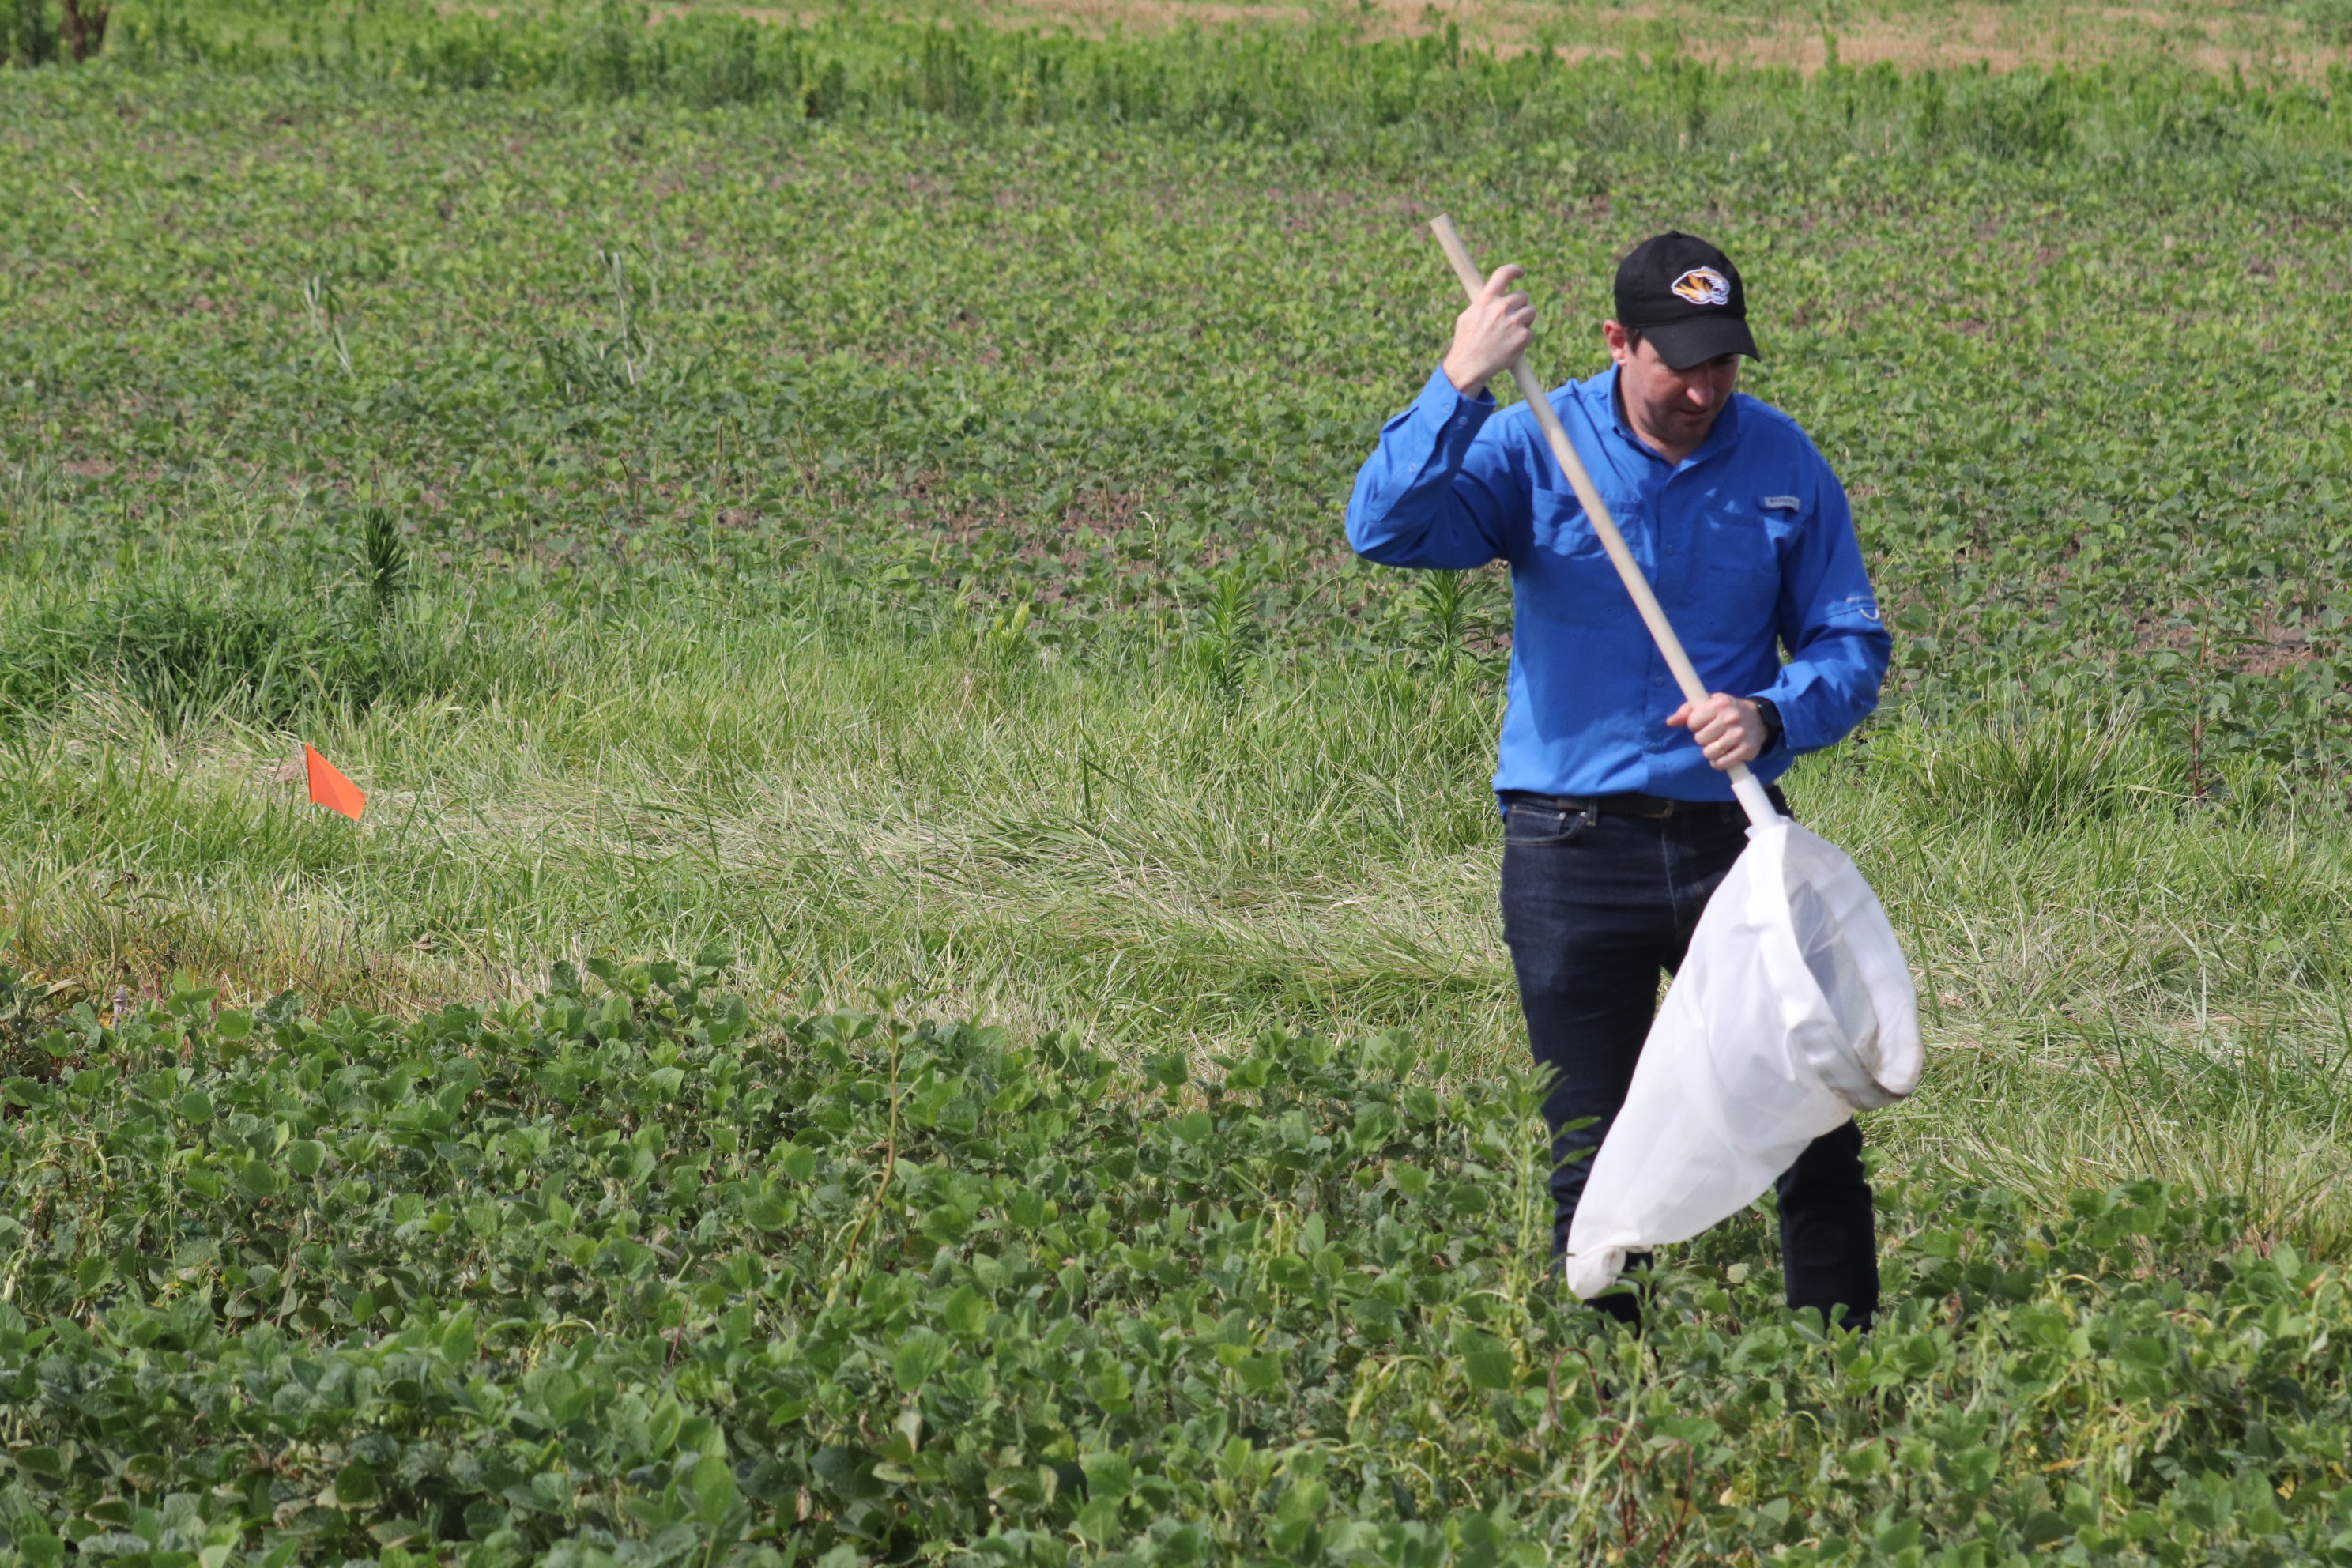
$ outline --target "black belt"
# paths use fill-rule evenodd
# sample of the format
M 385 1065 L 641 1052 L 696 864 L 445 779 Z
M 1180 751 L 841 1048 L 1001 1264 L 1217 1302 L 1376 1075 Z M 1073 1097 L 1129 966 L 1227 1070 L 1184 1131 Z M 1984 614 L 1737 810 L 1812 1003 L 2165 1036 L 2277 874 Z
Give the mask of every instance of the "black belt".
M 1653 819 L 1706 815 L 1722 818 L 1745 820 L 1744 809 L 1736 802 L 1692 801 L 1631 792 L 1585 797 L 1568 797 L 1521 791 L 1504 791 L 1501 797 L 1507 805 L 1524 803 L 1538 808 L 1583 815 L 1590 818 L 1604 816 Z M 1778 785 L 1767 785 L 1767 792 L 1776 809 L 1786 815 L 1789 807 Z

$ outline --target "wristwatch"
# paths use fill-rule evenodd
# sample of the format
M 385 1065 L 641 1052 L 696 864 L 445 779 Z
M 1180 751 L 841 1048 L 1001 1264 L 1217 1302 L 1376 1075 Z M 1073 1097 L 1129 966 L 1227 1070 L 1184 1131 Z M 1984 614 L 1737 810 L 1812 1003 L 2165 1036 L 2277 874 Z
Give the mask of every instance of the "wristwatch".
M 1752 699 L 1766 730 L 1765 740 L 1759 749 L 1759 756 L 1769 752 L 1780 742 L 1785 729 L 1777 703 L 1769 699 Z

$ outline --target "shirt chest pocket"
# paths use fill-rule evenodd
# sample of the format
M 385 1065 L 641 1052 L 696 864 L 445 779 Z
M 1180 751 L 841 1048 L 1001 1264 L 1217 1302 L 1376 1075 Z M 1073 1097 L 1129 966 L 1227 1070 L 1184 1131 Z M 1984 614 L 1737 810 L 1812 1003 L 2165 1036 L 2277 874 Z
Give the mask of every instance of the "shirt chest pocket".
M 1781 586 L 1776 522 L 1757 508 L 1734 505 L 1711 508 L 1699 515 L 1692 547 L 1710 609 L 1741 632 L 1772 624 Z
M 1534 507 L 1534 526 L 1529 558 L 1519 569 L 1531 593 L 1521 596 L 1521 609 L 1563 623 L 1591 626 L 1612 626 L 1631 612 L 1631 604 L 1617 570 L 1572 492 L 1539 492 Z M 1631 500 L 1605 495 L 1603 500 L 1613 508 L 1632 506 Z

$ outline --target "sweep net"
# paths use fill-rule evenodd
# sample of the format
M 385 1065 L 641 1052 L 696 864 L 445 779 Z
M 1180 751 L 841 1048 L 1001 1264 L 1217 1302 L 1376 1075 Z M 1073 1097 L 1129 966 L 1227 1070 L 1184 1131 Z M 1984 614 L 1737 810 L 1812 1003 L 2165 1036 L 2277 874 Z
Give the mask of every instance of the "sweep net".
M 1568 1238 L 1568 1285 L 1580 1297 L 1595 1296 L 1613 1283 L 1628 1253 L 1689 1238 L 1753 1202 L 1812 1142 L 1860 1110 L 1889 1105 L 1916 1088 L 1923 1062 L 1909 967 L 1883 910 L 1853 863 L 1835 847 L 1785 818 L 1751 829 L 1749 845 L 1711 898 L 1644 1046 L 1624 1103 L 1596 1157 Z

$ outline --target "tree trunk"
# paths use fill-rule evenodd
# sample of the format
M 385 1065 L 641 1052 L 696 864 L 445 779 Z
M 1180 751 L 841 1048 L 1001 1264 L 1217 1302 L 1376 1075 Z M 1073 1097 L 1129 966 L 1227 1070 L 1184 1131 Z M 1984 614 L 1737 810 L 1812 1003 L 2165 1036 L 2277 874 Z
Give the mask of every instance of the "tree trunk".
M 62 0 L 62 38 L 73 59 L 79 64 L 102 48 L 110 9 L 109 5 L 94 5 L 86 12 L 81 0 Z

